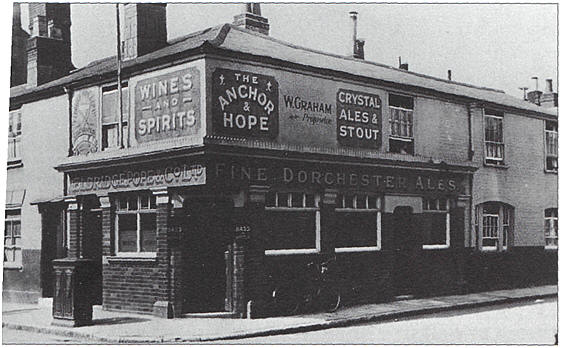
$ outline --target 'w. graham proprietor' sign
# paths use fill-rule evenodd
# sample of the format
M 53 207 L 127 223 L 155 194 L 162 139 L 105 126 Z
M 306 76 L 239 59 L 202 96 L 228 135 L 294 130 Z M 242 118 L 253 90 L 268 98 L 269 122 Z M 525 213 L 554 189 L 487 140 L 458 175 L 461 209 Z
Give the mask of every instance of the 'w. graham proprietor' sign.
M 279 98 L 278 83 L 274 77 L 254 73 L 222 69 L 216 69 L 212 76 L 212 108 L 213 122 L 212 126 L 215 134 L 242 137 L 276 138 L 278 134 L 278 102 Z

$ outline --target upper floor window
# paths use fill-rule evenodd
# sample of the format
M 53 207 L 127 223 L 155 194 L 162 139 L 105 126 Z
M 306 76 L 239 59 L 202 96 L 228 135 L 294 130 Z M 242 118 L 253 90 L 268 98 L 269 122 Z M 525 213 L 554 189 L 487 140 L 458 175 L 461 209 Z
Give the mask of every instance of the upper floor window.
M 117 86 L 112 86 L 112 87 L 104 89 L 102 95 L 102 126 L 101 138 L 102 150 L 116 148 L 120 148 L 119 129 L 119 114 L 118 91 Z M 128 128 L 129 112 L 129 98 L 128 87 L 122 87 L 122 97 L 123 115 L 122 130 L 123 144 L 126 148 L 128 145 Z
M 21 232 L 21 209 L 11 209 L 5 211 L 5 220 L 4 243 L 4 268 L 18 268 L 22 266 Z
M 338 196 L 336 212 L 336 228 L 334 241 L 336 252 L 381 250 L 381 198 L 372 195 L 364 194 L 342 194 Z
M 549 121 L 545 121 L 545 132 L 546 170 L 548 171 L 557 172 L 558 168 L 558 127 L 557 122 Z
M 514 210 L 511 206 L 498 202 L 489 202 L 478 205 L 476 208 L 475 222 L 476 234 L 478 238 L 478 245 L 481 250 L 506 250 L 509 244 L 513 234 L 513 226 L 514 222 L 513 217 Z
M 389 151 L 395 153 L 410 154 L 414 154 L 413 121 L 413 107 L 414 105 L 412 97 L 389 94 L 389 103 L 390 117 L 389 121 L 390 125 L 389 146 Z
M 21 161 L 21 141 L 22 129 L 21 114 L 21 110 L 17 110 L 9 112 L 9 123 L 8 146 L 8 163 L 15 163 Z
M 550 208 L 545 210 L 545 225 L 544 229 L 545 233 L 545 248 L 558 248 L 558 208 Z
M 266 197 L 266 209 L 265 253 L 269 255 L 280 254 L 288 254 L 311 253 L 319 251 L 320 231 L 320 221 L 319 198 L 319 194 L 300 192 L 269 192 Z
M 115 200 L 116 204 L 116 221 L 115 225 L 116 235 L 116 251 L 117 255 L 137 254 L 147 253 L 155 255 L 156 249 L 156 197 L 147 193 L 138 195 L 124 195 L 120 196 Z
M 421 227 L 423 234 L 423 249 L 444 249 L 450 247 L 450 200 L 443 198 L 423 198 L 423 224 Z
M 493 110 L 485 109 L 485 136 L 484 140 L 485 144 L 485 163 L 490 164 L 504 164 L 504 149 L 503 126 L 503 113 Z

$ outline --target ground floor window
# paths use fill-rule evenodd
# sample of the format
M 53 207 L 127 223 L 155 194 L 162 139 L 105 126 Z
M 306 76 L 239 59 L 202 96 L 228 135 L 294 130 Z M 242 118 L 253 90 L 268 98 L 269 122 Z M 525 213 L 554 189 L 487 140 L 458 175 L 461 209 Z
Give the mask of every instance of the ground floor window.
M 477 206 L 475 220 L 476 232 L 478 239 L 478 245 L 481 250 L 506 250 L 513 233 L 513 208 L 509 205 L 498 202 L 487 202 Z
M 380 250 L 381 246 L 381 198 L 372 195 L 364 194 L 340 194 L 337 199 L 335 236 L 334 240 L 336 252 L 369 251 L 367 250 Z
M 4 268 L 22 267 L 21 231 L 21 209 L 15 209 L 13 210 L 6 210 L 5 215 L 4 247 Z
M 546 248 L 550 248 L 557 249 L 558 247 L 558 208 L 550 208 L 545 210 L 545 225 L 544 229 L 545 235 L 545 244 Z
M 320 227 L 319 194 L 300 192 L 269 192 L 266 197 L 265 220 L 266 229 L 265 238 L 265 244 L 266 254 L 284 254 L 311 253 L 319 251 Z
M 116 246 L 116 255 L 139 254 L 155 254 L 156 250 L 156 198 L 149 193 L 137 195 L 124 195 L 116 198 L 116 222 L 115 226 Z
M 423 208 L 422 223 L 420 227 L 422 229 L 423 243 L 423 249 L 439 249 L 448 248 L 450 245 L 450 200 L 443 198 L 423 198 Z

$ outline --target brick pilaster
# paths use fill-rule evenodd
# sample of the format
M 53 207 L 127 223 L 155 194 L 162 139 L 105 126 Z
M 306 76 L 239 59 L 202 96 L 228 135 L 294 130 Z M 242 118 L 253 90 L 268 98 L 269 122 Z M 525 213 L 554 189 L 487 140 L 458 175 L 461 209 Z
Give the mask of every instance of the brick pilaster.
M 158 282 L 159 291 L 156 297 L 156 302 L 154 303 L 153 314 L 161 317 L 170 318 L 174 318 L 173 300 L 175 293 L 173 286 L 174 283 L 172 277 L 172 250 L 171 246 L 172 242 L 171 214 L 172 208 L 169 195 L 167 189 L 152 190 L 152 194 L 156 196 L 156 203 L 157 247 L 157 263 L 159 271 Z
M 336 221 L 335 210 L 337 194 L 337 190 L 326 189 L 321 197 L 320 210 L 321 208 L 320 219 L 321 232 L 320 241 L 320 253 L 334 253 L 335 243 L 335 232 Z
M 111 208 L 110 200 L 108 196 L 99 196 L 100 207 L 102 211 L 101 215 L 102 223 L 102 256 L 111 256 L 115 249 L 113 244 L 113 240 L 112 236 L 114 232 L 114 221 L 115 221 L 113 212 Z
M 69 240 L 68 251 L 68 258 L 81 258 L 81 252 L 82 216 L 80 206 L 78 202 L 75 197 L 66 199 L 68 215 L 69 222 L 68 223 L 68 229 L 67 233 L 69 234 L 68 242 Z

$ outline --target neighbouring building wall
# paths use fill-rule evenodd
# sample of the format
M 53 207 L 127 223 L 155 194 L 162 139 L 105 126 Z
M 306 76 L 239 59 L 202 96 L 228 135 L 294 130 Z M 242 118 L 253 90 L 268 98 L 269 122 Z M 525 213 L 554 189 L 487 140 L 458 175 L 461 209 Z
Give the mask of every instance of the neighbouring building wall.
M 484 141 L 484 122 L 483 109 L 477 108 L 473 114 L 474 150 L 474 161 L 481 165 L 480 169 L 475 173 L 473 186 L 474 206 L 489 201 L 497 201 L 509 204 L 514 207 L 514 246 L 545 246 L 544 227 L 544 210 L 548 208 L 557 208 L 558 196 L 558 175 L 545 172 L 544 128 L 545 120 L 514 114 L 505 113 L 503 122 L 505 151 L 504 160 L 505 166 L 492 167 L 484 165 L 485 148 Z
M 22 263 L 21 268 L 4 269 L 4 299 L 18 301 L 36 301 L 40 293 L 40 264 L 42 236 L 41 216 L 36 205 L 30 203 L 63 196 L 63 175 L 53 168 L 68 155 L 68 98 L 66 94 L 23 105 L 21 109 L 22 117 L 21 166 L 8 169 L 6 191 L 25 190 L 25 194 L 21 210 L 21 229 Z

